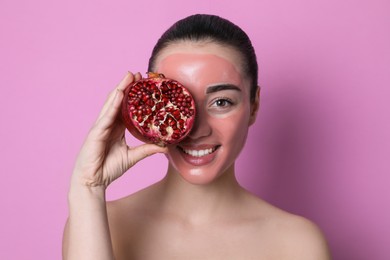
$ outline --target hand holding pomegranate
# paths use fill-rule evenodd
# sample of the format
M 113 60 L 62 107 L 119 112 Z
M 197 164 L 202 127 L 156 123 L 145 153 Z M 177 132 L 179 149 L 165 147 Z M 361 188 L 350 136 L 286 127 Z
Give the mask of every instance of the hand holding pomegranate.
M 90 187 L 101 187 L 105 189 L 108 185 L 121 176 L 130 168 L 139 161 L 148 156 L 157 153 L 165 153 L 167 148 L 152 144 L 145 144 L 132 148 L 127 145 L 125 138 L 125 127 L 120 117 L 120 112 L 124 95 L 123 91 L 129 84 L 142 78 L 140 74 L 133 74 L 129 72 L 113 91 L 109 95 L 103 107 L 97 120 L 87 136 L 76 161 L 73 175 L 72 182 Z

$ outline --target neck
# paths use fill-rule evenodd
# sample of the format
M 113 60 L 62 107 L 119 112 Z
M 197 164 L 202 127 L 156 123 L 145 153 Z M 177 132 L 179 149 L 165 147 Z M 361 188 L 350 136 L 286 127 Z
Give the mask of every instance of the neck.
M 161 197 L 160 205 L 163 212 L 174 215 L 186 221 L 188 221 L 194 224 L 215 220 L 227 214 L 232 214 L 228 212 L 233 203 L 239 203 L 238 201 L 243 190 L 238 183 L 235 177 L 234 170 L 234 165 L 232 165 L 230 169 L 214 180 L 210 183 L 206 184 L 192 184 L 183 179 L 180 174 L 176 172 L 170 166 L 166 176 L 161 182 Z

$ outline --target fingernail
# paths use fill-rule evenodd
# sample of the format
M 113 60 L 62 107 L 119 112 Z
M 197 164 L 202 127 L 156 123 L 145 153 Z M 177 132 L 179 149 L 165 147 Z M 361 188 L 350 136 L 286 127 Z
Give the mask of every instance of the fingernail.
M 128 70 L 124 77 L 125 78 L 126 78 L 132 73 L 129 71 Z

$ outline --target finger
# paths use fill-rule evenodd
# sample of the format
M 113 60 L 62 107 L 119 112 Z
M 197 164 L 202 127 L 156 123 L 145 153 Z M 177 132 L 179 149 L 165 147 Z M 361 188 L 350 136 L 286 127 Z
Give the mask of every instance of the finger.
M 135 75 L 129 71 L 124 78 L 116 87 L 116 89 L 123 91 L 124 91 L 127 86 L 135 80 Z
M 105 111 L 98 120 L 95 126 L 99 129 L 104 130 L 111 128 L 116 121 L 118 122 L 116 119 L 121 107 L 123 96 L 124 95 L 122 91 L 116 90 L 115 89 L 115 94 L 112 101 L 107 107 Z
M 134 81 L 134 75 L 130 72 L 128 72 L 118 85 L 116 87 L 114 90 L 112 90 L 107 99 L 98 117 L 98 120 L 104 115 L 112 103 L 113 100 L 117 92 L 117 90 L 122 91 L 130 84 Z
M 157 153 L 167 153 L 168 150 L 167 147 L 163 147 L 153 144 L 145 144 L 132 148 L 128 148 L 128 154 L 129 168 L 134 165 L 141 160 L 147 157 Z
M 138 81 L 142 79 L 142 74 L 141 76 L 140 72 L 137 72 L 134 76 L 134 81 Z

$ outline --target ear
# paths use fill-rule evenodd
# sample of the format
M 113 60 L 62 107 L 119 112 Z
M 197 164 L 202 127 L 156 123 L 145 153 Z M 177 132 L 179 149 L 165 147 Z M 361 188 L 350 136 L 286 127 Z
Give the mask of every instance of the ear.
M 252 103 L 251 104 L 251 110 L 249 122 L 249 126 L 250 126 L 255 123 L 257 117 L 257 113 L 259 109 L 260 101 L 260 86 L 258 86 L 256 93 L 254 102 Z

